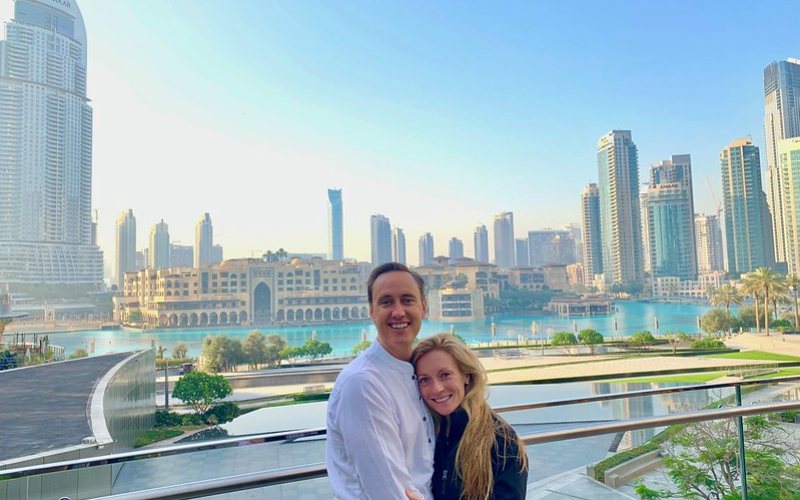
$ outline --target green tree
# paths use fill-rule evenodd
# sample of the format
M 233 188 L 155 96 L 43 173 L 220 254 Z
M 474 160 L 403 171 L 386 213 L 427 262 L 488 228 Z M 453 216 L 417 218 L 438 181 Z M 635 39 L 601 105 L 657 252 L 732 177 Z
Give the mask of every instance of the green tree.
M 551 342 L 551 345 L 555 347 L 563 347 L 570 356 L 572 353 L 572 349 L 578 342 L 577 338 L 573 333 L 569 332 L 558 332 L 553 335 Z
M 228 396 L 233 393 L 230 383 L 221 375 L 216 375 L 198 371 L 193 371 L 181 377 L 176 383 L 173 392 L 173 397 L 179 399 L 194 409 L 197 414 L 203 414 L 216 402 Z
M 267 335 L 265 339 L 266 347 L 266 363 L 270 366 L 280 366 L 281 361 L 283 358 L 281 352 L 288 347 L 288 341 L 282 336 L 275 333 Z
M 247 335 L 242 343 L 242 347 L 244 358 L 248 365 L 249 369 L 257 370 L 261 364 L 267 363 L 266 362 L 267 355 L 266 354 L 267 348 L 264 334 L 258 330 L 254 330 Z
M 629 340 L 629 344 L 633 347 L 639 350 L 646 349 L 657 342 L 654 336 L 647 330 L 633 333 Z
M 704 350 L 717 349 L 725 349 L 726 345 L 720 340 L 715 338 L 707 338 L 709 337 L 694 341 L 691 344 L 692 349 Z
M 763 324 L 764 320 L 764 311 L 759 309 L 757 306 L 747 306 L 740 308 L 737 317 L 738 325 L 744 328 L 755 328 L 759 324 Z M 756 316 L 756 312 L 758 312 L 758 316 Z
M 579 332 L 578 337 L 579 341 L 590 349 L 591 354 L 594 355 L 598 345 L 604 344 L 604 337 L 601 333 L 594 329 L 583 329 Z
M 672 352 L 674 355 L 677 351 L 677 347 L 680 343 L 690 341 L 690 336 L 684 332 L 680 331 L 674 332 L 666 332 L 665 337 L 672 348 Z
M 305 356 L 305 349 L 301 346 L 296 347 L 287 347 L 280 351 L 281 360 L 282 359 L 288 360 L 291 365 L 295 364 L 298 358 Z
M 712 309 L 702 316 L 700 320 L 700 326 L 703 331 L 710 334 L 716 334 L 722 332 L 726 332 L 734 328 L 736 321 L 729 311 L 721 309 Z
M 187 357 L 188 349 L 187 345 L 183 342 L 179 342 L 173 346 L 172 351 L 172 357 L 175 359 L 184 359 Z
M 168 349 L 163 346 L 164 345 L 160 345 L 157 347 L 156 354 L 156 359 L 163 360 Z
M 129 322 L 134 324 L 141 323 L 143 318 L 141 311 L 137 310 L 132 310 L 128 315 L 128 320 Z
M 244 361 L 244 354 L 241 342 L 236 338 L 231 338 L 225 335 L 212 335 L 205 338 L 203 342 L 203 346 L 202 350 L 206 369 L 211 372 L 228 371 L 236 371 L 236 366 Z
M 322 342 L 317 339 L 307 339 L 303 347 L 305 355 L 312 362 L 316 362 L 320 358 L 326 356 L 332 352 L 332 348 L 330 344 L 326 342 Z
M 69 359 L 76 359 L 88 357 L 88 353 L 86 349 L 81 347 L 76 349 L 70 354 Z
M 730 311 L 730 304 L 740 305 L 742 302 L 742 298 L 740 293 L 737 288 L 730 284 L 724 284 L 718 288 L 712 288 L 709 293 L 709 301 L 711 305 L 718 306 L 724 305 L 726 310 Z
M 664 462 L 677 492 L 668 492 L 676 498 L 697 498 L 709 500 L 741 498 L 740 483 L 740 473 L 737 454 L 738 449 L 735 419 L 725 419 L 690 425 L 668 440 L 663 451 L 665 455 Z M 798 444 L 793 435 L 764 416 L 753 416 L 745 419 L 745 431 L 748 492 L 750 498 L 782 500 L 797 499 L 796 486 L 800 481 L 800 470 L 797 453 Z
M 353 349 L 353 355 L 356 356 L 363 351 L 370 347 L 372 342 L 368 340 L 364 340 L 356 344 Z
M 794 306 L 794 326 L 795 330 L 800 329 L 800 318 L 798 315 L 798 291 L 800 288 L 800 277 L 795 274 L 791 274 L 786 277 L 785 282 L 787 286 L 787 290 L 791 292 L 792 294 Z

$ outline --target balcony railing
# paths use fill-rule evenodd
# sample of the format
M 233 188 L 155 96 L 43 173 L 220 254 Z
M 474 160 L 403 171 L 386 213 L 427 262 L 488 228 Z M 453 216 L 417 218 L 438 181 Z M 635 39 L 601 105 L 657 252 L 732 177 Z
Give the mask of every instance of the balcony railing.
M 775 413 L 800 409 L 800 400 L 741 406 L 741 387 L 792 382 L 800 384 L 800 375 L 770 379 L 641 390 L 497 407 L 496 411 L 503 413 L 654 396 L 694 391 L 733 390 L 736 394 L 737 406 L 607 422 L 526 434 L 521 437 L 527 446 L 644 429 L 661 428 L 668 426 Z M 98 457 L 0 471 L 0 480 L 31 478 L 45 474 L 97 467 L 224 448 L 257 445 L 266 443 L 289 442 L 310 438 L 319 438 L 325 435 L 324 427 L 299 431 L 261 434 L 175 445 Z M 214 495 L 297 482 L 327 476 L 325 463 L 308 464 L 159 487 L 102 497 L 115 500 L 178 499 L 199 498 Z M 740 432 L 740 451 L 745 446 Z M 75 500 L 65 495 L 64 499 Z

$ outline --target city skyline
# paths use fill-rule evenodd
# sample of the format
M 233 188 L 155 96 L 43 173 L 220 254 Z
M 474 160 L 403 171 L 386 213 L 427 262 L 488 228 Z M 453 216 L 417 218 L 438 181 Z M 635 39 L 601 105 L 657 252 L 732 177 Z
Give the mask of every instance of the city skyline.
M 369 261 L 369 214 L 384 213 L 412 238 L 429 231 L 439 241 L 471 239 L 475 224 L 489 225 L 493 213 L 513 211 L 519 238 L 528 230 L 559 226 L 580 220 L 576 195 L 587 182 L 595 182 L 594 144 L 599 135 L 613 128 L 633 129 L 643 166 L 675 153 L 691 154 L 697 180 L 709 177 L 720 196 L 717 153 L 734 137 L 753 135 L 755 145 L 763 145 L 763 69 L 772 62 L 797 55 L 790 29 L 765 22 L 768 9 L 717 9 L 688 2 L 646 6 L 623 2 L 609 9 L 580 1 L 538 9 L 523 3 L 509 3 L 504 9 L 462 8 L 455 4 L 392 6 L 386 9 L 310 3 L 277 6 L 244 1 L 222 13 L 213 2 L 173 3 L 156 17 L 142 2 L 77 0 L 88 29 L 88 89 L 95 115 L 93 203 L 99 214 L 99 240 L 106 262 L 106 276 L 113 274 L 115 217 L 129 207 L 138 215 L 137 240 L 147 241 L 147 228 L 162 218 L 169 221 L 176 241 L 190 242 L 197 213 L 211 212 L 228 257 L 260 256 L 266 249 L 282 247 L 294 252 L 326 252 L 326 188 L 337 185 L 349 193 L 344 223 L 345 256 Z M 305 170 L 303 193 L 278 189 L 265 198 L 258 183 L 240 183 L 255 165 L 264 165 L 281 180 L 285 171 Z M 696 212 L 716 213 L 706 185 L 695 189 Z M 392 200 L 386 177 L 399 177 L 407 185 L 401 205 Z M 755 29 L 747 40 L 723 36 L 744 26 Z M 568 37 L 558 29 L 557 19 L 569 18 L 575 28 Z M 263 59 L 269 71 L 248 68 L 253 53 Z M 737 71 L 727 68 L 722 53 L 737 53 Z M 656 36 L 680 23 L 685 37 Z M 208 40 L 206 34 L 212 25 L 227 38 Z M 0 14 L 8 20 L 12 2 L 2 0 Z M 722 85 L 700 86 L 695 83 L 720 77 Z M 703 27 L 712 23 L 721 32 L 711 38 Z M 239 20 L 261 18 L 266 25 L 255 27 Z M 135 172 L 119 190 L 121 172 Z M 165 51 L 157 39 L 176 40 Z M 208 49 L 204 57 L 196 57 L 195 45 Z M 219 165 L 230 180 L 217 181 Z M 407 260 L 417 261 L 413 244 Z M 183 174 L 190 164 L 198 176 Z M 184 79 L 194 82 L 189 86 L 174 84 Z M 292 220 L 282 220 L 291 206 Z M 304 42 L 309 29 L 315 36 Z

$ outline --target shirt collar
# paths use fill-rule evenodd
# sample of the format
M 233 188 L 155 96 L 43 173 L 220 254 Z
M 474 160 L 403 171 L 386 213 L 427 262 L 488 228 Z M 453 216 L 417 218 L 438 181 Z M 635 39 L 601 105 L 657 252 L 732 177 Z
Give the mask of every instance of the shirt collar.
M 376 339 L 369 348 L 366 353 L 377 362 L 402 375 L 410 377 L 414 375 L 414 371 L 412 363 L 400 360 L 392 355 L 382 346 L 380 342 Z

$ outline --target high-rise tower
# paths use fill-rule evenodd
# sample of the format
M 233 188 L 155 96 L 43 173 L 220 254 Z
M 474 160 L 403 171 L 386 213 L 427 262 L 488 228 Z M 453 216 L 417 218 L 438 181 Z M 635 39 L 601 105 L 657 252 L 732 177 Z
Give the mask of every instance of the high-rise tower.
M 131 209 L 121 213 L 116 222 L 116 258 L 115 273 L 116 283 L 120 291 L 124 288 L 124 276 L 126 272 L 137 270 L 136 261 L 136 220 Z
M 16 0 L 14 4 L 14 20 L 5 23 L 5 39 L 0 42 L 0 189 L 0 283 L 101 284 L 103 276 L 102 253 L 92 240 L 91 198 L 92 184 L 92 112 L 86 92 L 87 58 L 86 34 L 82 17 L 75 1 L 54 1 Z
M 583 229 L 583 244 L 582 252 L 585 278 L 588 283 L 592 282 L 594 276 L 603 273 L 600 214 L 600 203 L 599 190 L 598 185 L 590 182 L 584 189 L 581 195 L 581 209 Z
M 150 263 L 150 268 L 154 269 L 169 268 L 171 264 L 170 261 L 170 250 L 171 250 L 168 226 L 163 220 L 152 226 L 150 234 L 149 259 Z
M 772 265 L 774 261 L 772 230 L 765 194 L 762 189 L 759 150 L 757 146 L 753 145 L 749 136 L 732 142 L 720 154 L 721 173 L 724 203 L 725 226 L 728 272 L 735 275 L 745 273 L 757 268 Z
M 646 201 L 646 213 L 642 216 L 647 218 L 647 234 L 643 235 L 648 241 L 649 260 L 652 275 L 656 277 L 672 276 L 687 280 L 697 279 L 697 267 L 694 213 L 690 154 L 674 155 L 652 166 Z
M 406 242 L 403 230 L 397 226 L 392 229 L 392 260 L 406 265 Z
M 213 225 L 209 213 L 206 212 L 195 225 L 194 266 L 196 268 L 215 263 L 213 256 Z
M 371 215 L 371 260 L 374 267 L 392 260 L 392 248 L 391 225 L 388 218 L 379 214 Z
M 775 260 L 779 262 L 787 262 L 787 246 L 789 236 L 786 231 L 787 220 L 791 215 L 787 213 L 790 184 L 786 181 L 787 173 L 780 168 L 777 149 L 779 140 L 800 136 L 800 60 L 791 58 L 785 61 L 777 61 L 770 64 L 764 69 L 765 132 L 767 164 L 767 180 L 775 248 Z
M 513 212 L 503 212 L 495 216 L 494 223 L 494 241 L 495 263 L 498 267 L 502 268 L 509 269 L 515 266 L 515 246 Z
M 432 264 L 434 256 L 434 240 L 431 233 L 426 233 L 419 237 L 419 265 L 423 266 Z
M 777 142 L 777 155 L 778 167 L 786 179 L 787 190 L 784 200 L 784 221 L 786 238 L 785 243 L 787 263 L 789 272 L 795 274 L 800 274 L 800 137 L 781 140 Z
M 474 253 L 474 257 L 477 262 L 488 263 L 490 262 L 488 246 L 488 232 L 485 225 L 482 224 L 475 227 L 473 237 Z
M 639 203 L 638 153 L 629 130 L 613 130 L 600 139 L 598 145 L 598 164 L 604 276 L 607 283 L 614 284 L 628 284 L 642 281 L 643 275 L 641 226 Z
M 720 271 L 724 270 L 724 264 L 722 240 L 722 236 L 719 219 L 716 215 L 706 215 L 698 214 L 695 218 L 695 229 L 697 249 L 698 268 L 698 272 Z
M 342 193 L 342 189 L 328 189 L 328 193 L 329 205 L 328 209 L 329 235 L 329 258 L 333 260 L 341 260 L 344 258 L 343 245 L 343 218 Z
M 448 245 L 449 257 L 449 262 L 451 265 L 456 263 L 457 260 L 464 257 L 464 248 L 463 241 L 456 237 L 452 237 L 449 241 Z

